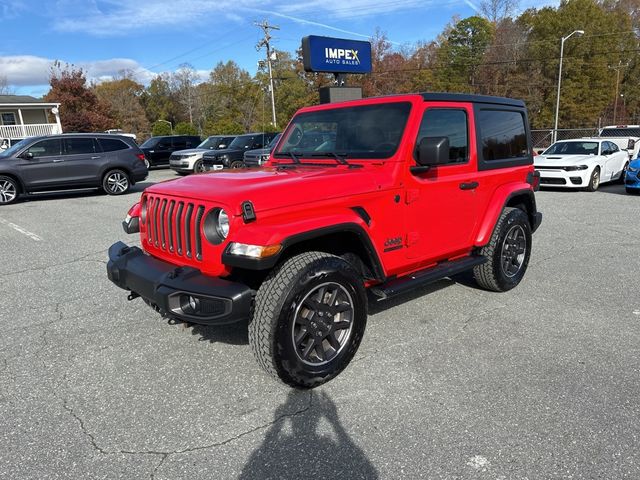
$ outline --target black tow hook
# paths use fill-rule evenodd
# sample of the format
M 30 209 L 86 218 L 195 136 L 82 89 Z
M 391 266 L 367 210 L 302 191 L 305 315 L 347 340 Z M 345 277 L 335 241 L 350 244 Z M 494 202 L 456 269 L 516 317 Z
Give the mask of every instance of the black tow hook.
M 141 296 L 135 292 L 131 292 L 127 297 L 127 300 L 130 301 L 131 301 Z

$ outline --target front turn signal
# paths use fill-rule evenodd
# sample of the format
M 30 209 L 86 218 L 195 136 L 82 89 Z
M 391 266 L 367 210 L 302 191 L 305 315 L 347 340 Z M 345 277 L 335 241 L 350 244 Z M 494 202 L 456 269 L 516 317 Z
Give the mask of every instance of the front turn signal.
M 252 245 L 234 242 L 230 244 L 228 254 L 256 258 L 264 258 L 272 256 L 278 253 L 282 248 L 281 244 L 277 244 L 264 246 Z

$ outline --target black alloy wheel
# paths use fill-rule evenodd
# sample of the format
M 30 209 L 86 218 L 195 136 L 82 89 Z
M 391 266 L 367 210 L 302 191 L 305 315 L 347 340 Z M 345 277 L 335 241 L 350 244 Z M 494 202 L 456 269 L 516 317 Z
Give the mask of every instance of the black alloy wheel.
M 321 252 L 306 252 L 289 258 L 273 270 L 258 290 L 255 301 L 255 310 L 249 325 L 249 340 L 256 359 L 263 369 L 276 378 L 292 386 L 300 388 L 312 388 L 327 382 L 343 371 L 356 353 L 365 330 L 367 314 L 367 299 L 362 278 L 354 266 L 343 258 Z

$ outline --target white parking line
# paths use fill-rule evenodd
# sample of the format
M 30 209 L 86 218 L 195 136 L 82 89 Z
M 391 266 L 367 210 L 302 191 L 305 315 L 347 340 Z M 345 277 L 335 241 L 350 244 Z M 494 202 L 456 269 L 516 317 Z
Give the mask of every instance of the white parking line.
M 34 233 L 29 231 L 18 225 L 1 218 L 0 219 L 0 223 L 5 225 L 25 235 L 35 241 L 42 241 L 43 239 L 39 236 Z

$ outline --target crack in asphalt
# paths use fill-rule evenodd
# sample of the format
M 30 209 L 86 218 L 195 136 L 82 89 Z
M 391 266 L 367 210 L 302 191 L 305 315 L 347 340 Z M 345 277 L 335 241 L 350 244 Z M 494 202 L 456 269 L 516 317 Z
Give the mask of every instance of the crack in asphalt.
M 39 272 L 46 273 L 46 271 L 56 267 L 64 266 L 82 262 L 89 263 L 98 263 L 105 266 L 107 262 L 105 261 L 94 259 L 87 259 L 87 257 L 98 253 L 92 253 L 83 257 L 75 259 L 65 262 L 50 265 L 42 267 L 35 267 L 19 271 L 0 274 L 2 278 L 10 277 L 26 273 Z

